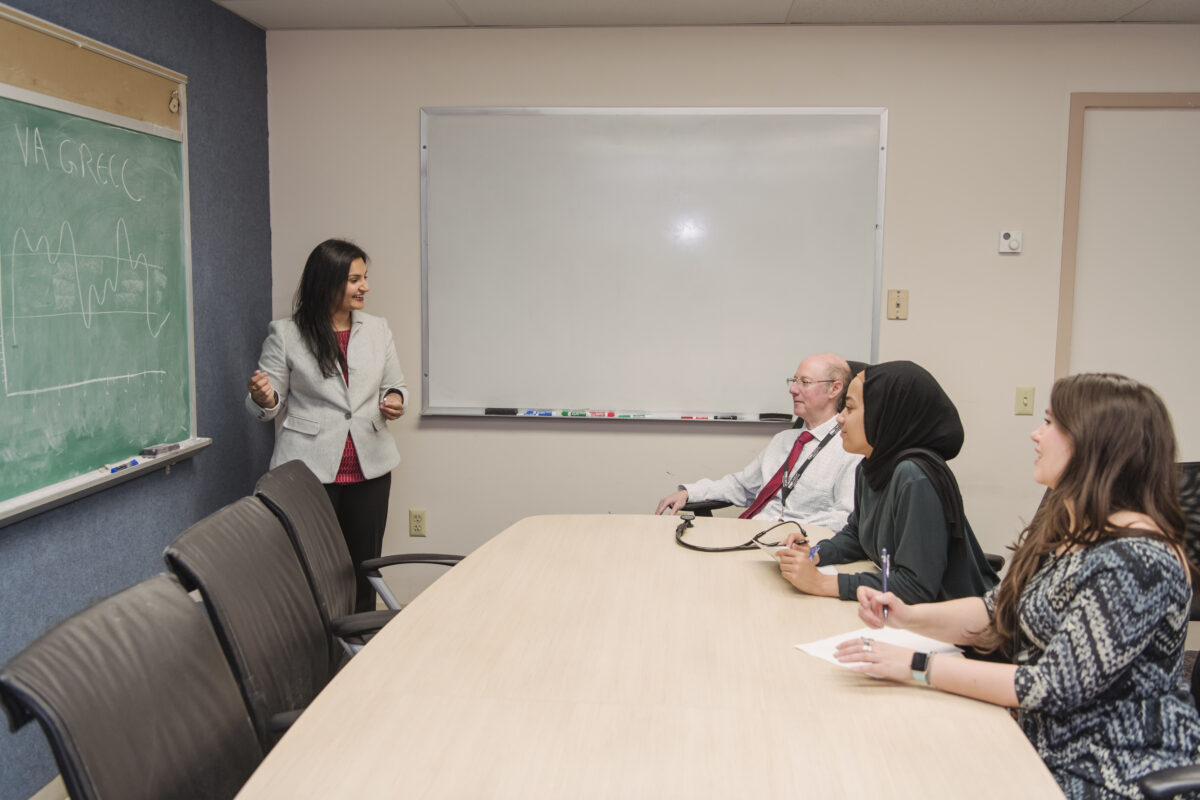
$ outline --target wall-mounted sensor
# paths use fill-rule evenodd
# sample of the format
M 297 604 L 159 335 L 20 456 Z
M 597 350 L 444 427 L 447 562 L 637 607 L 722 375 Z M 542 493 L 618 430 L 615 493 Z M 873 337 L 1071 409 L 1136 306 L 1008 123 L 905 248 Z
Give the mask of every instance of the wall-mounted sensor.
M 999 238 L 998 251 L 1001 253 L 1020 253 L 1022 250 L 1022 243 L 1023 241 L 1022 232 L 1018 230 L 1005 230 L 1000 233 Z

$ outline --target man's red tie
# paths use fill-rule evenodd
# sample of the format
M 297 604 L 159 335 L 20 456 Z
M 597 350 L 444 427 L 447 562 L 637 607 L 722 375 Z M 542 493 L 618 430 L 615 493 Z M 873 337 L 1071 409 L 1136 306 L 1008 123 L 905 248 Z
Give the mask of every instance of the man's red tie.
M 797 439 L 784 463 L 774 475 L 759 492 L 751 506 L 740 515 L 740 519 L 748 519 L 757 515 L 779 491 L 781 487 L 785 470 L 790 473 L 796 463 L 805 444 L 815 438 L 809 430 L 804 430 Z

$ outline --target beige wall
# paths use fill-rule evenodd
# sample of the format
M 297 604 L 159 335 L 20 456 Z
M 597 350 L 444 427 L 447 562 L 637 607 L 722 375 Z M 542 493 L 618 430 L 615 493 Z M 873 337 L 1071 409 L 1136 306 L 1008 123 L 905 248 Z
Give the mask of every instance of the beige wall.
M 916 359 L 938 376 L 960 409 L 968 434 L 964 451 L 952 464 L 964 491 L 967 512 L 986 550 L 999 551 L 1014 538 L 1042 492 L 1031 480 L 1032 446 L 1027 437 L 1038 418 L 1012 415 L 1014 386 L 1035 384 L 1039 410 L 1046 402 L 1053 369 L 1069 93 L 1073 91 L 1195 91 L 1200 88 L 1200 26 L 1111 25 L 991 27 L 787 27 L 299 32 L 268 32 L 270 153 L 275 316 L 285 315 L 306 253 L 320 239 L 338 234 L 356 239 L 374 258 L 368 310 L 388 316 L 419 408 L 420 366 L 419 107 L 462 105 L 563 106 L 885 106 L 890 111 L 882 285 L 910 290 L 910 319 L 881 323 L 880 357 Z M 467 552 L 507 525 L 529 514 L 567 512 L 645 513 L 680 480 L 719 475 L 746 464 L 772 431 L 751 425 L 724 429 L 682 424 L 611 425 L 475 419 L 423 419 L 413 412 L 392 426 L 405 460 L 396 472 L 386 550 Z M 1004 227 L 1024 230 L 1024 254 L 997 255 L 996 236 Z M 406 509 L 427 508 L 430 538 L 409 540 Z M 437 573 L 391 578 L 400 593 L 410 597 Z M 738 380 L 736 365 L 680 380 Z M 796 365 L 779 364 L 781 379 Z

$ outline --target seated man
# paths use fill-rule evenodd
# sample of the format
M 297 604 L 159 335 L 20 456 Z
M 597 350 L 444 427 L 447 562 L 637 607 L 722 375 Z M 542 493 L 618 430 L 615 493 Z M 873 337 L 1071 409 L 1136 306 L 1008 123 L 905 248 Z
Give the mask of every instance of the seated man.
M 849 366 L 845 360 L 833 354 L 810 355 L 798 367 L 793 378 L 788 380 L 794 413 L 804 421 L 803 428 L 793 428 L 777 434 L 753 462 L 741 471 L 717 480 L 704 479 L 691 484 L 681 484 L 678 491 L 663 498 L 654 513 L 675 513 L 688 502 L 719 501 L 748 507 L 741 517 L 768 520 L 786 520 L 823 526 L 836 531 L 844 526 L 854 504 L 855 469 L 861 457 L 844 451 L 836 419 L 840 401 L 851 378 Z

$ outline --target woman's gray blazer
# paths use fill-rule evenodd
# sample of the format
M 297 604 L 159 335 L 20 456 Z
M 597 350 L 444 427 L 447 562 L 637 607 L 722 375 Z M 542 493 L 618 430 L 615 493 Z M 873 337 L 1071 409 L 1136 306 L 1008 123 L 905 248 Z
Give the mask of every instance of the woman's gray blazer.
M 382 318 L 354 311 L 348 348 L 349 385 L 339 372 L 330 378 L 321 375 L 316 359 L 302 339 L 298 328 L 291 319 L 273 320 L 257 367 L 268 375 L 279 399 L 274 408 L 261 409 L 247 393 L 245 406 L 258 420 L 267 421 L 283 415 L 277 430 L 271 468 L 295 459 L 303 460 L 322 483 L 332 483 L 338 471 L 347 435 L 352 437 L 364 476 L 369 479 L 383 475 L 397 467 L 401 458 L 378 405 L 391 389 L 400 392 L 407 407 L 408 393 L 387 322 Z

